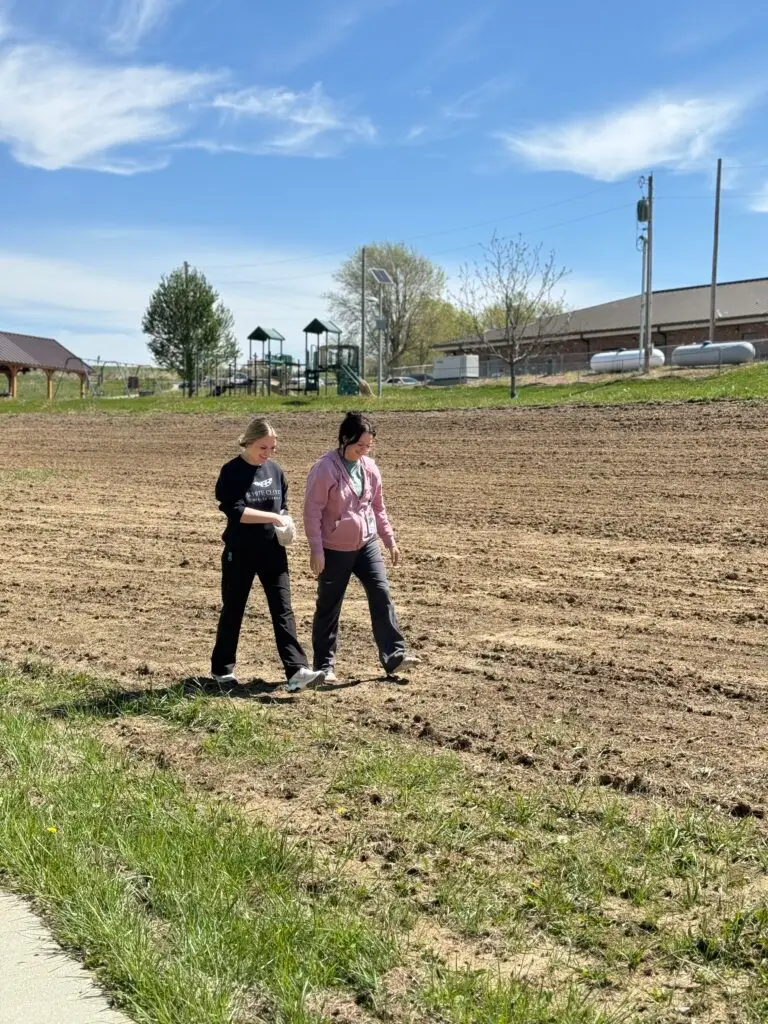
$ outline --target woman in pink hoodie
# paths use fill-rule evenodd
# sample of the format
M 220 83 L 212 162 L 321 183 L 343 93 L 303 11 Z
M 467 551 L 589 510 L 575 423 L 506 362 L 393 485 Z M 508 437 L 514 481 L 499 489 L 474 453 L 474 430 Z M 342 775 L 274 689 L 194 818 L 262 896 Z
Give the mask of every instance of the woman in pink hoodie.
M 349 412 L 340 426 L 338 448 L 321 457 L 312 467 L 307 482 L 304 510 L 304 526 L 310 549 L 310 566 L 318 581 L 318 593 L 312 633 L 315 670 L 324 671 L 326 681 L 335 681 L 334 664 L 342 602 L 351 576 L 356 575 L 366 591 L 379 658 L 388 676 L 400 669 L 417 664 L 418 658 L 407 654 L 405 640 L 398 624 L 389 589 L 386 571 L 378 541 L 379 536 L 390 553 L 393 566 L 399 565 L 400 555 L 384 504 L 380 471 L 370 455 L 376 432 L 369 418 L 359 413 Z

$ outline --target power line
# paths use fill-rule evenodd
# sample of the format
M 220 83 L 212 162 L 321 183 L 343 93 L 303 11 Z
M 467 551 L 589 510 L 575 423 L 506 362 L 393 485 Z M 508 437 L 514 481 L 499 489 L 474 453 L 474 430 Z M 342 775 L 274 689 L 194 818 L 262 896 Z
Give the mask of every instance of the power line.
M 671 200 L 712 200 L 712 192 L 697 194 L 669 194 L 655 197 L 656 199 Z M 723 189 L 722 198 L 724 199 L 729 198 L 733 199 L 740 198 L 766 198 L 766 191 L 754 192 L 742 192 L 729 189 Z
M 625 203 L 594 212 L 525 231 L 519 234 L 526 235 L 535 234 L 554 229 L 559 227 L 581 222 L 621 210 L 629 209 L 634 207 L 635 203 Z M 327 270 L 304 274 L 292 275 L 271 279 L 256 280 L 252 279 L 232 281 L 227 282 L 227 286 L 238 285 L 268 285 L 273 287 L 283 282 L 298 281 L 327 276 Z M 464 251 L 475 248 L 483 243 L 475 241 L 474 242 L 458 246 L 425 253 L 424 255 L 430 258 L 453 252 Z M 277 288 L 276 290 L 290 291 L 291 289 L 283 289 Z
M 434 232 L 423 233 L 406 237 L 401 240 L 406 243 L 489 226 L 512 219 L 520 218 L 585 199 L 623 183 L 621 182 L 612 182 L 583 193 L 525 210 L 503 215 L 499 217 L 471 224 L 458 226 Z M 254 263 L 206 264 L 206 270 L 239 269 L 255 269 L 266 266 L 278 266 L 293 262 L 318 259 L 348 253 L 353 243 L 344 247 L 320 253 L 298 255 L 279 260 Z

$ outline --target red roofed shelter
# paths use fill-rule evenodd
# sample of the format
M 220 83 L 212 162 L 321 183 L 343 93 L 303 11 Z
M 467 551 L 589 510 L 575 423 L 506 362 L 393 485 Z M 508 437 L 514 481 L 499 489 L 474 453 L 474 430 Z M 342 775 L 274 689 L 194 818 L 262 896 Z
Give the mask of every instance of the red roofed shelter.
M 42 370 L 47 376 L 47 396 L 50 401 L 53 396 L 53 378 L 57 372 L 71 373 L 79 377 L 81 385 L 80 394 L 84 396 L 89 368 L 85 363 L 54 339 L 32 336 L 0 331 L 0 372 L 8 378 L 10 397 L 17 398 L 17 382 L 19 373 L 29 370 Z

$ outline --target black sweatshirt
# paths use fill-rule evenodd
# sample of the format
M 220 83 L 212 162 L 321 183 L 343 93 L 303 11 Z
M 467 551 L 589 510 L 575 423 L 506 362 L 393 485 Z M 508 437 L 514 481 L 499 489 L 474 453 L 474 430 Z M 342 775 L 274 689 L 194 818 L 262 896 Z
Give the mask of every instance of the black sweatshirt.
M 276 462 L 268 460 L 261 466 L 254 466 L 239 456 L 222 466 L 215 490 L 220 510 L 227 516 L 228 522 L 221 539 L 230 547 L 257 546 L 272 540 L 276 534 L 272 524 L 241 523 L 240 520 L 245 507 L 280 514 L 287 506 L 288 485 L 282 470 Z

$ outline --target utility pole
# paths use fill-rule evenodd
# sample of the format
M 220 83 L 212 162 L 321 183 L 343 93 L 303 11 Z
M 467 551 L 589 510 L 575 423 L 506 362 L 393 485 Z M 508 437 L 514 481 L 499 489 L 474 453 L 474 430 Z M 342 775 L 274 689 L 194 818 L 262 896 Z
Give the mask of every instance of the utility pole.
M 361 339 L 360 356 L 360 377 L 365 380 L 366 337 L 366 247 L 362 246 L 362 266 L 361 289 L 361 322 L 360 335 Z
M 185 260 L 183 265 L 184 275 L 185 341 L 185 359 L 184 361 L 187 373 L 187 397 L 191 397 L 193 392 L 193 382 L 191 378 L 195 375 L 194 356 L 191 352 L 191 342 L 189 324 L 188 281 L 189 263 Z
M 379 304 L 377 324 L 378 344 L 378 376 L 377 389 L 378 397 L 382 397 L 384 335 L 387 328 L 387 323 L 384 317 L 383 298 L 383 291 L 385 286 L 392 286 L 396 283 L 391 276 L 384 268 L 373 268 L 369 269 L 379 286 Z
M 647 235 L 644 233 L 639 236 L 638 241 L 641 249 L 642 257 L 641 285 L 640 298 L 640 313 L 639 324 L 638 349 L 639 354 L 644 352 L 646 332 L 647 267 Z
M 652 273 L 653 245 L 653 176 L 649 174 L 648 183 L 648 219 L 646 265 L 647 281 L 645 314 L 646 320 L 646 338 L 644 356 L 644 373 L 648 374 L 650 370 L 650 362 L 652 347 L 653 328 L 652 323 L 653 292 Z
M 715 339 L 717 282 L 719 238 L 720 206 L 722 173 L 722 159 L 718 159 L 717 166 L 715 210 L 713 246 L 712 273 L 710 298 L 709 341 L 714 343 Z
M 642 175 L 638 181 L 641 192 L 641 197 L 637 204 L 637 228 L 636 247 L 642 256 L 641 265 L 641 286 L 639 294 L 638 364 L 638 369 L 642 368 L 646 334 L 647 267 L 647 242 L 648 202 L 645 192 L 646 178 Z
M 381 399 L 383 391 L 383 335 L 384 331 L 383 308 L 383 284 L 379 284 L 379 311 L 378 334 L 378 364 L 377 387 L 377 395 Z

